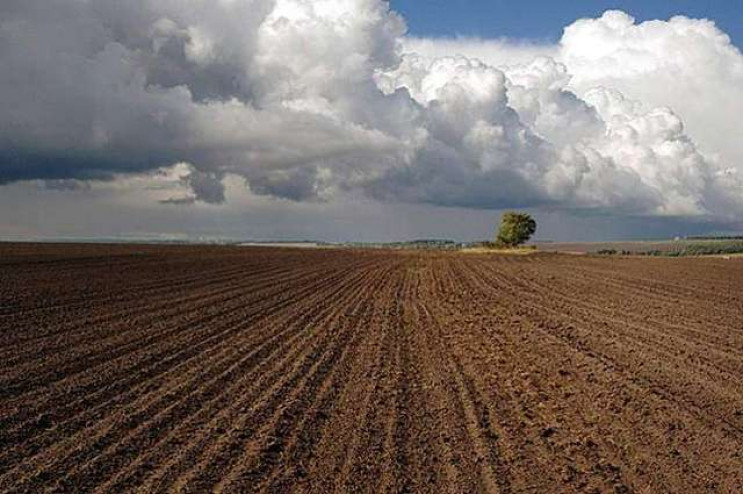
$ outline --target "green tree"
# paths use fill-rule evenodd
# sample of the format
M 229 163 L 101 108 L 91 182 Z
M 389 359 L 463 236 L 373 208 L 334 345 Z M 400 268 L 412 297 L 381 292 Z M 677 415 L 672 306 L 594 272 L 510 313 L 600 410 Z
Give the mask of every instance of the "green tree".
M 500 246 L 509 247 L 515 247 L 526 242 L 535 233 L 537 225 L 535 221 L 529 214 L 511 211 L 503 214 L 501 223 L 496 238 L 496 244 Z

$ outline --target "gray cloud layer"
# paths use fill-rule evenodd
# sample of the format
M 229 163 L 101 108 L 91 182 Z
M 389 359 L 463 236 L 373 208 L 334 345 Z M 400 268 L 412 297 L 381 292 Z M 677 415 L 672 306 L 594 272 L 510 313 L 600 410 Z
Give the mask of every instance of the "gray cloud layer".
M 516 47 L 507 58 L 508 47 L 476 43 L 404 42 L 405 24 L 383 0 L 178 0 L 86 1 L 8 0 L 0 9 L 0 184 L 24 180 L 107 179 L 120 174 L 143 173 L 186 161 L 189 171 L 181 180 L 193 193 L 164 203 L 224 202 L 224 176 L 243 176 L 253 193 L 304 201 L 326 200 L 357 191 L 377 199 L 473 208 L 540 207 L 613 211 L 619 214 L 731 218 L 743 212 L 743 152 L 724 143 L 705 123 L 726 120 L 729 111 L 743 105 L 743 56 L 712 23 L 682 18 L 638 25 L 622 12 L 609 12 L 599 19 L 580 20 L 569 27 L 559 47 Z M 673 111 L 675 100 L 658 102 L 652 90 L 631 91 L 676 79 L 675 98 L 693 123 L 689 124 Z M 467 54 L 475 49 L 484 62 Z M 695 87 L 693 104 L 686 101 Z

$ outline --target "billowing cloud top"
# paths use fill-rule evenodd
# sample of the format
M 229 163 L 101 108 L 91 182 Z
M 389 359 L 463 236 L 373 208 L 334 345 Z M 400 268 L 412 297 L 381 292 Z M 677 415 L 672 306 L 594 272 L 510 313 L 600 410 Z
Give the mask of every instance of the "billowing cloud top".
M 356 191 L 378 199 L 478 208 L 531 207 L 607 209 L 624 214 L 733 217 L 743 212 L 743 141 L 733 139 L 736 119 L 743 109 L 743 56 L 711 21 L 682 18 L 638 24 L 623 12 L 609 11 L 600 18 L 579 20 L 567 28 L 559 46 L 542 47 L 473 40 L 406 40 L 404 21 L 383 0 L 91 0 L 85 1 L 5 0 L 0 9 L 0 183 L 37 179 L 101 180 L 122 174 L 146 173 L 181 162 L 188 171 L 183 180 L 193 195 L 168 202 L 224 202 L 223 177 L 241 175 L 254 193 L 297 200 L 328 200 L 340 191 Z

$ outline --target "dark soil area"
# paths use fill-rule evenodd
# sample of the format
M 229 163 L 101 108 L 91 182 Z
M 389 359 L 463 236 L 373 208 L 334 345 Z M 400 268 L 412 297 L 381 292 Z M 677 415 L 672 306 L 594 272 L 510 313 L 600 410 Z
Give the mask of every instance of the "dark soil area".
M 743 492 L 743 259 L 568 256 L 556 254 L 517 256 L 423 252 L 283 249 L 223 247 L 0 244 L 0 492 L 512 492 L 555 493 L 590 492 Z

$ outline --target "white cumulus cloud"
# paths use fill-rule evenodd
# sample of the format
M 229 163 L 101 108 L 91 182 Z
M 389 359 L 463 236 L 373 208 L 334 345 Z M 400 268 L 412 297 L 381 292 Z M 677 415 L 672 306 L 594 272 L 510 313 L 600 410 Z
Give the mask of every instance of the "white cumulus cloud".
M 37 179 L 60 183 L 147 173 L 179 163 L 189 163 L 179 182 L 191 192 L 163 199 L 163 203 L 225 202 L 225 176 L 241 177 L 254 193 L 300 201 L 332 201 L 337 194 L 361 193 L 380 201 L 401 201 L 473 208 L 534 207 L 612 211 L 617 214 L 732 218 L 743 212 L 743 144 L 732 138 L 736 117 L 743 108 L 743 56 L 712 22 L 679 17 L 639 24 L 623 12 L 609 11 L 600 18 L 579 20 L 567 28 L 558 46 L 543 46 L 497 40 L 430 40 L 405 38 L 405 21 L 382 0 L 161 0 L 61 2 L 7 0 L 0 9 L 0 183 Z

